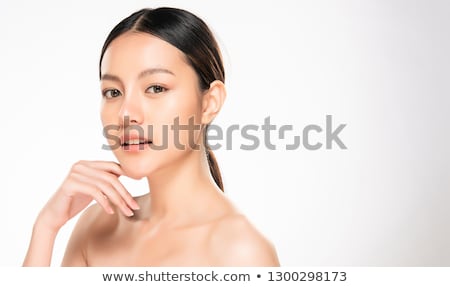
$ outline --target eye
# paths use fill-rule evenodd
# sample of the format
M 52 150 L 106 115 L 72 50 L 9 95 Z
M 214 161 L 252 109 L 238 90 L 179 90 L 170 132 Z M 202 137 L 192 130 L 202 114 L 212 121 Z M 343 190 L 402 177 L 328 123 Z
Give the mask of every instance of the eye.
M 104 90 L 102 94 L 103 94 L 104 97 L 109 99 L 114 98 L 115 98 L 121 95 L 121 92 L 117 89 L 106 89 L 108 90 Z
M 160 93 L 167 91 L 167 89 L 162 86 L 158 85 L 153 85 L 149 87 L 148 87 L 146 91 L 146 92 L 151 93 L 157 94 Z

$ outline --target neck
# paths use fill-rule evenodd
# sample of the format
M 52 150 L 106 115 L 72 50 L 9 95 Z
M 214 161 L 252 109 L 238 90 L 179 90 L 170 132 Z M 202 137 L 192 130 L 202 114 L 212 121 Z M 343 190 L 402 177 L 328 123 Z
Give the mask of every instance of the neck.
M 174 164 L 170 165 L 147 177 L 150 191 L 150 209 L 152 218 L 159 221 L 164 219 L 168 219 L 172 221 L 178 221 L 178 219 L 187 219 L 207 208 L 204 203 L 212 196 L 216 196 L 221 192 L 215 183 L 210 173 L 207 159 L 203 149 L 192 151 Z

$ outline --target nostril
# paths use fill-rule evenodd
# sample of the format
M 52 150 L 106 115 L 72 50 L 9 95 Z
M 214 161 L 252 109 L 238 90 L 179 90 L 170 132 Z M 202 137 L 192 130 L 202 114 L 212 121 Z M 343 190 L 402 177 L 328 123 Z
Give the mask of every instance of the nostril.
M 127 115 L 128 116 L 124 116 L 123 119 L 124 126 L 129 126 L 131 124 L 137 124 L 138 122 L 135 118 L 131 118 L 131 117 Z

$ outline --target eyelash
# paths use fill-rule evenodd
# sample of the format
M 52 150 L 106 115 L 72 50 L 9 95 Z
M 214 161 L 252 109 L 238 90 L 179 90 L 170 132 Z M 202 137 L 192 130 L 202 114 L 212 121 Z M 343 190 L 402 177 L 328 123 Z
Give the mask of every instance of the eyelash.
M 117 89 L 107 89 L 102 92 L 103 97 L 107 98 L 108 99 L 112 99 L 117 97 L 121 95 L 122 93 Z M 168 89 L 160 85 L 152 85 L 148 87 L 145 92 L 147 93 L 156 94 L 162 93 L 167 91 Z M 109 95 L 107 95 L 113 92 L 117 94 L 115 96 Z M 155 91 L 155 89 L 157 89 L 160 91 Z M 152 89 L 154 90 L 152 91 L 148 91 Z
M 102 94 L 104 98 L 110 99 L 118 97 L 120 94 L 121 96 L 121 92 L 117 89 L 107 89 L 103 91 Z M 108 92 L 109 93 L 112 92 L 118 92 L 119 95 L 113 96 L 108 96 Z
M 154 94 L 157 94 L 162 93 L 167 91 L 168 89 L 160 85 L 152 85 L 146 89 L 146 93 L 147 92 Z M 155 89 L 159 89 L 161 91 L 156 92 L 155 93 Z M 153 92 L 149 92 L 150 89 L 153 89 Z

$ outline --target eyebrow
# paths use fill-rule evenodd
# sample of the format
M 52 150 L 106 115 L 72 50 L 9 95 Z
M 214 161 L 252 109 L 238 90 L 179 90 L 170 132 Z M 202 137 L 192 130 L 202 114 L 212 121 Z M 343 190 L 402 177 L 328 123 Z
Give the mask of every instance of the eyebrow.
M 139 79 L 145 76 L 146 76 L 158 73 L 163 73 L 170 74 L 174 76 L 176 75 L 171 71 L 167 69 L 163 68 L 148 68 L 150 69 L 143 70 L 143 71 L 139 73 L 138 78 Z M 119 82 L 121 82 L 120 77 L 110 74 L 104 74 L 101 76 L 101 80 L 109 80 Z

